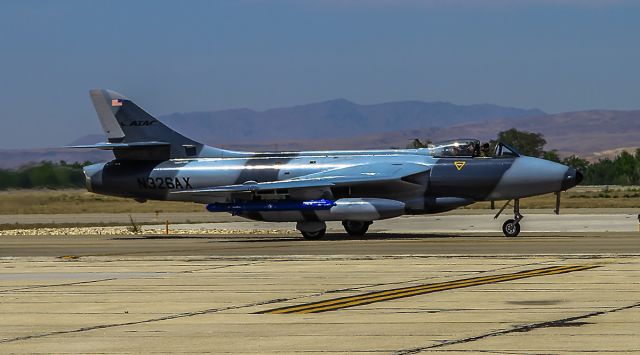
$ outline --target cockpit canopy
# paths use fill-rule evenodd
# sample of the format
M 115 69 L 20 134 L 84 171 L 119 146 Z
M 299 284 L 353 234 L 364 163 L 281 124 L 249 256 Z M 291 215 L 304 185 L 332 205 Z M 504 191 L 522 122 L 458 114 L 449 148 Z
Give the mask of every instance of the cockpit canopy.
M 458 140 L 454 140 L 435 143 L 430 149 L 431 155 L 435 157 L 471 157 L 478 156 L 480 152 L 480 141 L 473 139 L 460 139 Z
M 478 157 L 480 156 L 489 157 L 492 155 L 489 151 L 489 142 L 481 146 L 480 140 L 474 139 L 458 139 L 448 141 L 440 142 L 433 144 L 428 147 L 430 155 L 440 158 L 453 157 Z M 506 157 L 519 157 L 520 153 L 515 148 L 500 142 L 498 142 L 493 153 L 493 158 Z
M 521 154 L 514 148 L 506 144 L 499 142 L 498 143 L 495 148 L 494 155 L 494 157 L 519 157 Z

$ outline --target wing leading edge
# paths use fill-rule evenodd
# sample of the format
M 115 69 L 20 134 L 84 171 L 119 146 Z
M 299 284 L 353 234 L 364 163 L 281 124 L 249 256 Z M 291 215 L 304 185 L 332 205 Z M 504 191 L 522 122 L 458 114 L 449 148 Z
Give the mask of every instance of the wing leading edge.
M 389 164 L 383 163 L 371 163 L 373 164 L 358 165 L 345 168 L 340 168 L 307 175 L 292 179 L 268 182 L 249 182 L 242 184 L 219 186 L 201 189 L 197 189 L 171 192 L 174 194 L 200 194 L 205 195 L 210 194 L 265 191 L 269 190 L 290 189 L 298 189 L 352 185 L 398 181 L 408 176 L 419 174 L 429 171 L 429 166 L 410 163 Z

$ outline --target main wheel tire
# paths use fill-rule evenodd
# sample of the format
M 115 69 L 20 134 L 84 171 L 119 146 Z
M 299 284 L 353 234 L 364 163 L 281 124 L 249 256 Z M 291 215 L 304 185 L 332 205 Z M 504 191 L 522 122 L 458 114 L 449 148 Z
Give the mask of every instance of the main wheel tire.
M 515 237 L 519 235 L 520 231 L 520 224 L 514 220 L 510 219 L 506 221 L 505 222 L 502 227 L 503 232 L 506 237 Z
M 304 239 L 309 240 L 318 240 L 324 237 L 326 233 L 326 229 L 322 229 L 322 230 L 311 232 L 300 231 Z
M 366 221 L 343 221 L 342 223 L 345 230 L 350 236 L 364 236 L 368 230 L 368 229 L 372 222 Z

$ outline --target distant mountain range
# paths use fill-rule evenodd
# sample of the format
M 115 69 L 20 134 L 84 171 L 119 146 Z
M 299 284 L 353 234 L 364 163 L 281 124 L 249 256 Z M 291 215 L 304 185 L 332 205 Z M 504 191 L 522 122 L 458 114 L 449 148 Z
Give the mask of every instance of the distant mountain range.
M 498 118 L 511 119 L 544 115 L 543 111 L 536 109 L 521 109 L 488 104 L 474 105 L 459 105 L 443 102 L 403 101 L 369 105 L 362 105 L 343 99 L 322 102 L 284 108 L 278 108 L 261 111 L 243 109 L 203 112 L 175 113 L 159 117 L 162 121 L 190 138 L 213 145 L 226 145 L 268 143 L 280 141 L 349 138 L 356 136 L 429 127 L 446 127 L 457 124 L 475 122 Z M 78 139 L 74 144 L 94 143 L 105 138 L 100 135 L 92 135 Z
M 545 115 L 542 111 L 535 109 L 528 110 L 487 104 L 477 105 L 456 105 L 444 102 L 401 101 L 370 105 L 360 105 L 344 99 L 323 102 L 285 108 L 279 108 L 262 111 L 242 109 L 207 112 L 175 113 L 161 118 L 166 123 L 179 129 L 184 134 L 197 140 L 212 143 L 230 144 L 289 140 L 347 138 L 356 136 L 400 130 L 416 129 L 428 127 L 444 127 L 462 123 L 474 122 L 498 118 L 510 119 Z
M 302 141 L 294 140 L 277 142 L 278 148 L 284 150 L 315 149 L 342 149 L 404 147 L 415 138 L 428 139 L 434 142 L 456 138 L 475 138 L 486 141 L 496 138 L 498 132 L 513 128 L 525 131 L 542 133 L 547 141 L 546 150 L 556 149 L 563 155 L 576 154 L 589 159 L 596 159 L 600 157 L 609 157 L 623 150 L 634 150 L 640 146 L 640 110 L 627 111 L 611 110 L 592 110 L 514 119 L 499 119 L 455 125 L 447 127 L 429 127 L 417 129 L 403 130 L 341 138 Z M 276 142 L 270 144 L 236 144 L 231 148 L 251 150 L 273 150 Z
M 640 127 L 640 111 L 593 110 L 549 115 L 538 109 L 521 109 L 488 104 L 474 105 L 459 105 L 443 102 L 404 101 L 370 105 L 360 105 L 344 99 L 339 99 L 312 104 L 259 111 L 244 109 L 204 112 L 176 113 L 159 117 L 162 121 L 187 136 L 201 142 L 230 149 L 261 151 L 276 150 L 333 149 L 354 149 L 404 147 L 410 140 L 417 138 L 435 141 L 462 137 L 486 140 L 495 138 L 497 132 L 511 128 L 543 133 L 548 142 L 547 149 L 557 149 L 563 154 L 577 154 L 591 158 L 618 152 L 621 148 L 632 149 L 639 145 Z M 111 153 L 99 151 L 80 151 L 64 149 L 36 149 L 32 150 L 0 150 L 3 158 L 0 162 L 0 168 L 15 167 L 29 162 L 45 160 L 98 161 L 111 159 Z M 105 140 L 103 135 L 86 135 L 70 144 L 88 144 Z

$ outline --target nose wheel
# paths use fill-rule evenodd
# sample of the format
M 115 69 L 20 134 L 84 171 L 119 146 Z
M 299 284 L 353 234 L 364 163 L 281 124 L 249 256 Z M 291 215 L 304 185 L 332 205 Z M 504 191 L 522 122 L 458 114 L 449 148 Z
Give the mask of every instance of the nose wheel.
M 517 237 L 520 232 L 520 224 L 513 219 L 506 220 L 502 227 L 503 232 L 506 237 Z
M 514 199 L 513 209 L 514 213 L 514 219 L 509 219 L 502 225 L 502 230 L 505 236 L 510 238 L 518 236 L 520 232 L 521 228 L 519 223 L 524 217 L 520 212 L 519 199 Z M 505 204 L 499 211 L 495 216 L 494 219 L 497 219 L 500 215 L 510 204 L 511 200 L 508 200 Z

